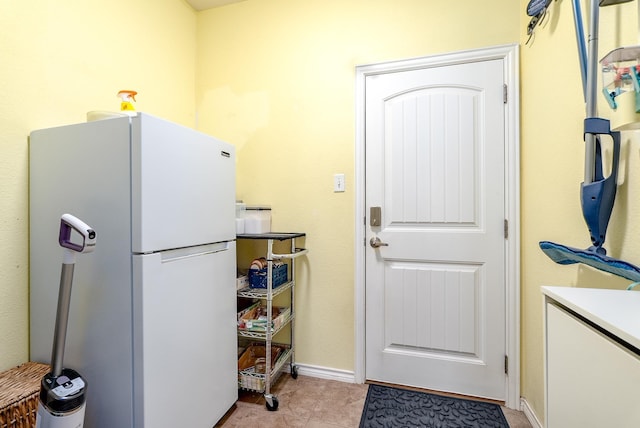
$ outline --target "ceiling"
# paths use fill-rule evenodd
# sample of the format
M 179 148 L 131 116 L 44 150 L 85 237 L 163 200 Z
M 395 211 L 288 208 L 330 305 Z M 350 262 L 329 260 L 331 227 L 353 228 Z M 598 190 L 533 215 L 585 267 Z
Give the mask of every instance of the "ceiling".
M 186 0 L 188 4 L 190 4 L 195 10 L 199 11 L 221 6 L 233 3 L 237 3 L 246 0 Z

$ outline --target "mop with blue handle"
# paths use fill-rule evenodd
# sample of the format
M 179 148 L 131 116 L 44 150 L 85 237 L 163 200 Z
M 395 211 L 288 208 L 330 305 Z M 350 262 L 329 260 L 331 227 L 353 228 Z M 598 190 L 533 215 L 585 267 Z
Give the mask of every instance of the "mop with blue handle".
M 604 246 L 606 232 L 615 200 L 617 185 L 617 176 L 620 151 L 620 132 L 611 132 L 608 120 L 597 117 L 597 65 L 598 43 L 599 7 L 625 3 L 633 0 L 600 0 L 598 4 L 595 0 L 591 0 L 590 33 L 588 44 L 588 56 L 585 48 L 579 0 L 573 0 L 574 17 L 585 100 L 587 117 L 584 124 L 585 156 L 585 174 L 584 181 L 581 185 L 581 201 L 583 216 L 589 230 L 592 246 L 584 250 L 546 241 L 539 242 L 540 247 L 545 254 L 557 263 L 564 265 L 579 263 L 628 279 L 636 283 L 640 282 L 640 268 L 630 263 L 607 256 Z M 613 153 L 611 173 L 607 178 L 603 176 L 601 136 L 607 136 L 613 140 Z M 629 289 L 636 285 L 632 284 Z

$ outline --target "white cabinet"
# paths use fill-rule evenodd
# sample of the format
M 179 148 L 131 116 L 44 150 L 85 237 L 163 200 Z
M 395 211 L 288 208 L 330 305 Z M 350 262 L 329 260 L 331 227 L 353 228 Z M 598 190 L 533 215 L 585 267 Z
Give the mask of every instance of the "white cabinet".
M 553 287 L 542 287 L 545 298 L 545 376 L 546 428 L 567 428 L 640 427 L 640 408 L 637 404 L 637 392 L 640 385 L 640 311 L 640 293 L 628 291 Z

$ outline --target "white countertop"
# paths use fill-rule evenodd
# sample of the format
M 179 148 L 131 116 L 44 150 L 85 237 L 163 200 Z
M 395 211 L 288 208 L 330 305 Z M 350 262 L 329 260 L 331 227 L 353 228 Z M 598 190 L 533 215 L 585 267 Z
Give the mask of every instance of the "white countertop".
M 542 286 L 543 294 L 625 341 L 637 348 L 640 349 L 640 292 L 634 291 L 580 288 L 551 286 Z

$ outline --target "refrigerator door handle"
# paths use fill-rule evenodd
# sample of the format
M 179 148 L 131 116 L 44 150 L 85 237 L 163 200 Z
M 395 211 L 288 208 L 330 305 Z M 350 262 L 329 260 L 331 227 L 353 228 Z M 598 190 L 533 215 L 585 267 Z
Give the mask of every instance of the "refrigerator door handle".
M 204 245 L 193 247 L 189 247 L 164 251 L 161 252 L 161 262 L 165 263 L 182 260 L 190 258 L 199 257 L 205 255 L 227 251 L 229 250 L 229 241 L 224 242 L 213 244 Z

